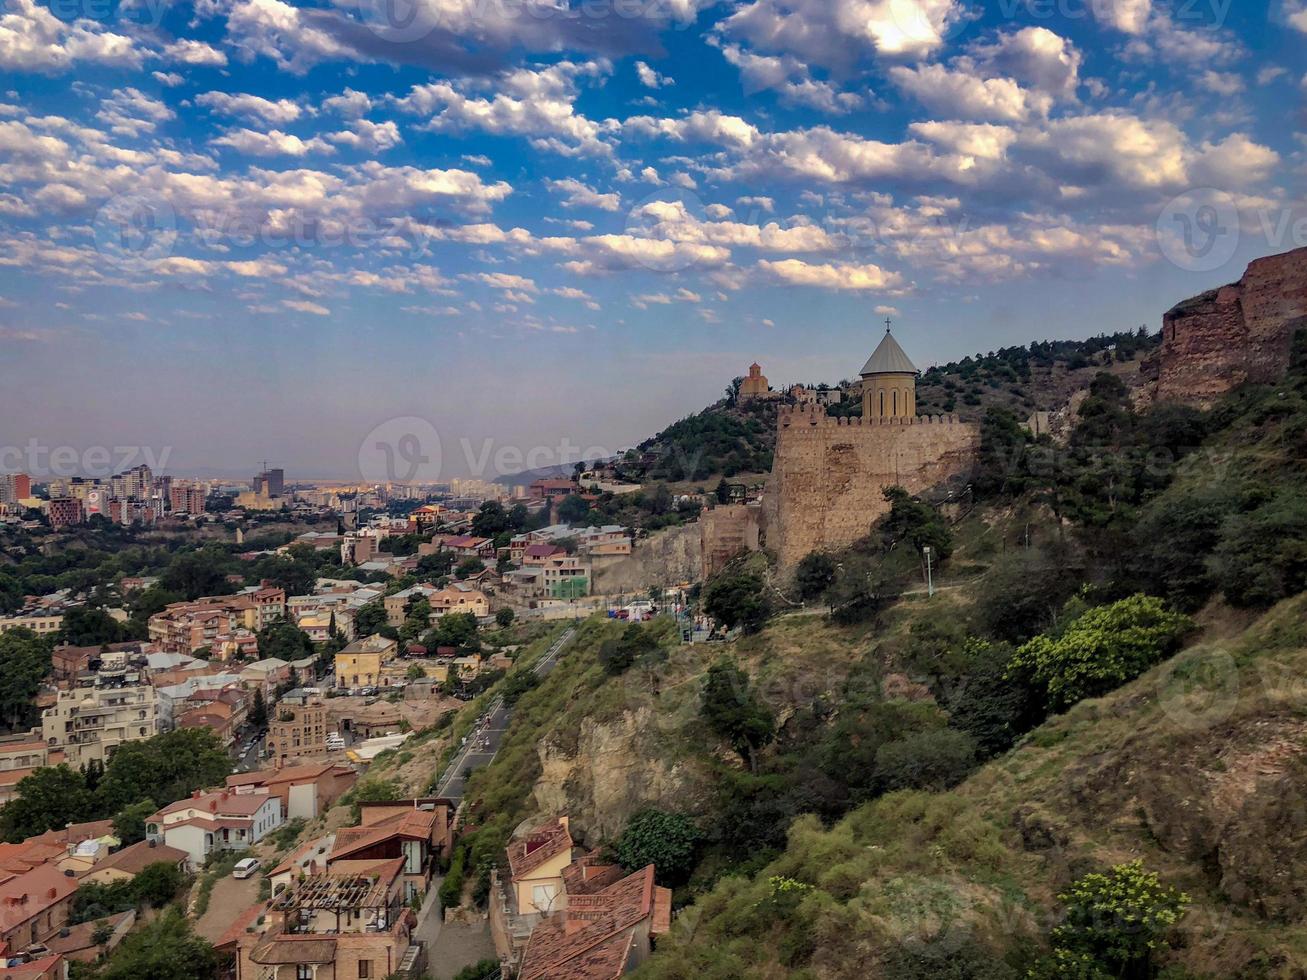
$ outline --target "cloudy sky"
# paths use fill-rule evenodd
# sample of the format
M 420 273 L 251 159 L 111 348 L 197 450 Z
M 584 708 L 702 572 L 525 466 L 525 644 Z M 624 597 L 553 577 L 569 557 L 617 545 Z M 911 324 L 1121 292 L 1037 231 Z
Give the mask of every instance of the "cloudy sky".
M 709 402 L 755 358 L 773 381 L 834 381 L 857 372 L 888 317 L 920 366 L 1003 345 L 1150 325 L 1177 299 L 1239 276 L 1248 258 L 1307 244 L 1307 0 L 497 0 L 0 0 L 0 446 L 147 447 L 176 473 L 247 472 L 266 457 L 298 476 L 352 476 L 368 452 L 417 428 L 439 434 L 444 476 L 545 462 L 568 446 L 617 450 Z

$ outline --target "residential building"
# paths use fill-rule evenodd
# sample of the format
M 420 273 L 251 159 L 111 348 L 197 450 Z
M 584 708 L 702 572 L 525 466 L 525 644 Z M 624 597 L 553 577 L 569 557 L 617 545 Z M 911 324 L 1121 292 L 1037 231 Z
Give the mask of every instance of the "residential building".
M 352 766 L 329 763 L 319 763 L 230 775 L 226 780 L 227 787 L 238 793 L 265 792 L 282 800 L 283 811 L 287 820 L 302 819 L 311 820 L 325 813 L 343 793 L 353 786 L 359 774 Z
M 83 523 L 84 517 L 82 501 L 74 497 L 52 497 L 49 501 L 47 507 L 47 514 L 51 527 L 56 530 L 65 527 Z
M 578 853 L 570 834 L 568 817 L 562 816 L 556 822 L 538 827 L 523 839 L 511 842 L 507 850 L 516 915 L 528 917 L 533 925 L 540 917 L 556 910 L 564 890 L 562 876 L 564 869 L 571 865 Z
M 87 921 L 60 930 L 59 934 L 48 939 L 45 944 L 52 954 L 62 957 L 65 961 L 92 964 L 97 962 L 103 953 L 111 952 L 122 942 L 136 922 L 137 916 L 135 909 Z M 109 929 L 109 939 L 101 944 L 95 941 L 101 925 Z M 65 980 L 65 974 L 59 971 L 55 976 L 60 980 Z
M 62 627 L 63 613 L 57 614 L 22 615 L 0 618 L 0 634 L 13 629 L 27 629 L 35 633 L 39 636 L 54 634 Z
M 396 641 L 375 634 L 363 639 L 354 641 L 338 653 L 335 658 L 336 686 L 349 688 L 377 686 L 382 685 L 382 665 L 393 659 L 397 653 L 398 646 Z
M 265 793 L 237 793 L 225 789 L 206 793 L 197 792 L 158 811 L 146 820 L 146 839 L 183 851 L 188 855 L 188 866 L 193 869 L 200 867 L 211 852 L 222 850 L 245 850 L 282 824 L 282 804 L 279 797 Z
M 278 686 L 291 680 L 291 664 L 277 657 L 268 657 L 246 665 L 240 670 L 240 676 L 245 686 L 251 690 L 262 689 L 266 701 L 270 702 L 275 699 L 275 693 Z
M 81 878 L 82 883 L 108 885 L 121 881 L 129 881 L 146 868 L 156 863 L 167 863 L 185 871 L 189 855 L 185 851 L 159 843 L 142 840 L 106 856 Z
M 455 582 L 442 589 L 434 592 L 427 598 L 431 608 L 431 617 L 432 621 L 450 613 L 470 613 L 480 619 L 489 615 L 489 600 L 483 592 L 466 582 Z
M 294 690 L 282 698 L 270 715 L 266 747 L 267 755 L 275 766 L 284 765 L 288 760 L 325 754 L 325 738 L 328 732 L 326 703 L 322 698 L 306 696 L 300 699 Z
M 404 902 L 427 892 L 440 854 L 448 852 L 452 844 L 453 802 L 443 798 L 431 797 L 399 801 L 360 804 L 360 825 L 337 830 L 333 847 L 327 859 L 328 871 L 355 862 L 402 859 L 400 871 Z
M 494 544 L 492 539 L 470 535 L 435 535 L 432 540 L 432 544 L 438 544 L 439 550 L 452 552 L 459 559 L 477 558 L 482 559 L 494 559 Z
M 15 796 L 17 783 L 38 768 L 49 765 L 48 747 L 40 737 L 40 730 L 0 740 L 0 806 L 7 802 Z
M 104 653 L 99 670 L 80 673 L 69 690 L 59 690 L 55 703 L 42 712 L 42 736 L 49 747 L 62 749 L 67 763 L 76 768 L 92 761 L 106 762 L 120 743 L 152 737 L 160 730 L 158 716 L 159 698 L 156 689 L 145 679 L 143 658 L 122 653 Z
M 195 651 L 211 651 L 220 636 L 230 640 L 229 635 L 241 628 L 254 634 L 286 616 L 286 595 L 281 588 L 264 586 L 251 589 L 235 595 L 202 597 L 193 601 L 174 603 L 149 618 L 149 639 L 162 651 L 189 654 Z
M 564 496 L 577 492 L 578 488 L 575 483 L 567 479 L 539 479 L 532 482 L 528 488 L 528 492 L 531 497 L 537 499 L 546 499 Z
M 77 878 L 66 875 L 52 864 L 42 864 L 24 873 L 13 875 L 0 882 L 0 940 L 8 950 L 18 951 L 56 935 L 68 920 L 72 897 L 78 886 Z
M 288 888 L 272 898 L 267 908 L 255 906 L 215 945 L 235 955 L 235 980 L 380 980 L 385 977 L 408 974 L 419 947 L 414 946 L 412 930 L 417 918 L 403 897 L 402 858 L 384 861 L 341 862 L 336 868 L 293 880 Z

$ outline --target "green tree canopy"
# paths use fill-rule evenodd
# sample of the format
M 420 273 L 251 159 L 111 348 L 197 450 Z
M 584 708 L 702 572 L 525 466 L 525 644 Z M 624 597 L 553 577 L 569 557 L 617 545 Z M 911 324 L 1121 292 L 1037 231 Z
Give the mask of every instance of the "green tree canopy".
M 728 629 L 739 627 L 748 633 L 755 633 L 762 629 L 770 614 L 770 606 L 764 594 L 765 585 L 761 577 L 751 572 L 739 571 L 728 567 L 710 580 L 703 589 L 703 603 L 704 611 Z
M 64 764 L 52 767 L 39 768 L 18 782 L 13 799 L 0 810 L 0 833 L 6 841 L 14 842 L 74 823 L 92 819 L 96 811 L 93 794 L 87 789 L 83 775 Z
M 732 748 L 754 765 L 757 750 L 769 743 L 774 737 L 774 719 L 770 710 L 759 702 L 752 691 L 748 675 L 731 660 L 720 660 L 709 668 L 704 683 L 701 713 L 712 731 L 729 742 Z
M 0 634 L 0 714 L 6 727 L 12 730 L 32 727 L 40 717 L 34 702 L 42 681 L 52 671 L 51 648 L 47 641 L 26 628 L 16 628 Z
M 1168 608 L 1161 599 L 1140 594 L 1106 605 L 1087 610 L 1058 633 L 1041 634 L 1017 649 L 1010 666 L 1017 671 L 1026 671 L 1048 690 L 1050 706 L 1059 710 L 1087 697 L 1099 696 L 1135 677 L 1174 651 L 1194 624 L 1187 617 Z
M 189 921 L 178 907 L 172 907 L 141 929 L 130 934 L 112 955 L 99 973 L 97 980 L 210 980 L 218 971 L 218 957 L 210 943 L 195 934 Z
M 653 863 L 658 884 L 670 887 L 682 884 L 693 870 L 697 848 L 702 835 L 692 821 L 685 815 L 652 808 L 636 812 L 629 820 L 615 848 L 619 864 L 630 873 Z

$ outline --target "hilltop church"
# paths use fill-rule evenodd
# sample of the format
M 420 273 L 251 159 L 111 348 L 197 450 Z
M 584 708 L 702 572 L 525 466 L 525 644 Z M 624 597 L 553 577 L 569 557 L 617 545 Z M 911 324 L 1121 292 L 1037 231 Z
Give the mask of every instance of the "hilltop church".
M 957 416 L 917 416 L 916 409 L 916 367 L 887 326 L 885 334 L 860 371 L 862 418 L 828 417 L 823 406 L 810 404 L 780 407 L 774 462 L 761 513 L 758 543 L 776 552 L 782 565 L 791 566 L 813 550 L 841 550 L 869 532 L 872 523 L 889 510 L 882 491 L 897 484 L 916 494 L 967 471 L 979 446 L 979 425 L 957 421 Z

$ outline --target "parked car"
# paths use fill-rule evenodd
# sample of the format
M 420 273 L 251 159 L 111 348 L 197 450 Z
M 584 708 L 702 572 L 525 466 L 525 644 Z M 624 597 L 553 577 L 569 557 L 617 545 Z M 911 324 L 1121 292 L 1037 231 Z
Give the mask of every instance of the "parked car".
M 260 861 L 254 858 L 247 858 L 238 862 L 233 869 L 233 877 L 240 879 L 246 879 L 254 875 L 259 869 L 260 865 Z

